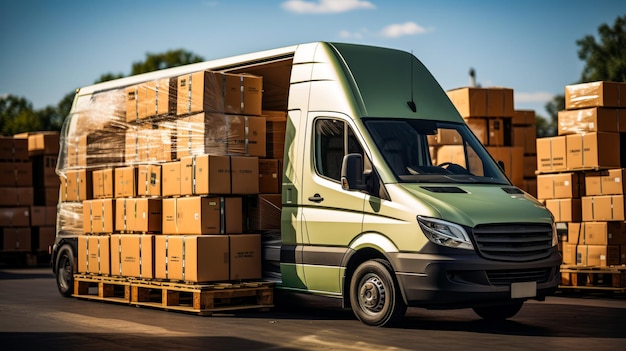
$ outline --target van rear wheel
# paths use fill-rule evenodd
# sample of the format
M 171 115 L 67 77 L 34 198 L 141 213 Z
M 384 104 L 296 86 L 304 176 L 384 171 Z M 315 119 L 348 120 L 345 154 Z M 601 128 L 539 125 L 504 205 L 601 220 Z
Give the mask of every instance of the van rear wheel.
M 506 305 L 502 305 L 483 307 L 474 307 L 473 309 L 476 314 L 482 318 L 486 320 L 504 320 L 510 318 L 514 316 L 519 312 L 523 305 L 523 302 L 517 302 Z
M 367 261 L 361 264 L 355 271 L 350 283 L 350 301 L 353 312 L 359 320 L 368 325 L 375 326 L 388 326 L 393 324 L 400 320 L 404 315 L 407 307 L 402 298 L 397 283 L 392 274 L 392 270 L 388 262 L 376 259 Z
M 74 255 L 72 249 L 70 245 L 65 245 L 61 247 L 57 256 L 56 279 L 59 292 L 65 297 L 69 297 L 72 295 L 74 287 L 74 280 L 73 276 L 74 270 Z

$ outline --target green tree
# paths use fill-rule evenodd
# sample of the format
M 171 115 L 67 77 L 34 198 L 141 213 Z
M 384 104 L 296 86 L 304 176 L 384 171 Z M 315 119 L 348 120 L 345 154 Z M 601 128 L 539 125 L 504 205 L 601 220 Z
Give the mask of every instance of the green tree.
M 202 57 L 181 49 L 174 50 L 170 50 L 161 54 L 157 54 L 147 53 L 145 61 L 134 62 L 132 65 L 131 75 L 133 75 L 150 72 L 167 68 L 175 67 L 187 64 L 201 62 L 205 60 Z
M 594 37 L 589 34 L 575 43 L 579 46 L 578 57 L 586 63 L 581 76 L 581 83 L 585 82 L 600 81 L 614 81 L 621 82 L 626 81 L 626 15 L 617 18 L 613 26 L 603 24 L 598 27 L 599 42 Z
M 37 130 L 41 130 L 42 126 L 42 122 L 39 115 L 33 110 L 31 103 L 24 98 L 11 95 L 0 98 L 0 134 L 7 135 L 11 135 L 19 133 Z

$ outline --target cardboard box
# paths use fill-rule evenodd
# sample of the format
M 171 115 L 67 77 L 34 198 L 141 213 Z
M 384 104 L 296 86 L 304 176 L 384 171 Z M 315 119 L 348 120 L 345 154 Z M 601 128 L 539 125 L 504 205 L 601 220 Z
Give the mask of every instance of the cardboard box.
M 619 133 L 592 132 L 585 134 L 571 134 L 566 136 L 567 140 L 567 166 L 568 170 L 572 170 L 594 168 L 616 168 L 620 167 L 620 137 Z
M 56 218 L 57 210 L 56 206 L 31 206 L 30 209 L 31 226 L 35 227 L 44 226 L 56 226 Z
M 95 234 L 112 233 L 115 227 L 115 218 L 116 214 L 115 203 L 112 199 L 95 199 L 93 200 L 87 200 L 83 201 L 83 213 L 84 233 L 91 233 Z
M 261 234 L 235 234 L 229 236 L 230 266 L 230 271 L 229 280 L 253 280 L 262 278 L 261 243 Z
M 257 157 L 235 156 L 231 156 L 231 193 L 239 195 L 250 194 L 259 194 L 259 162 Z
M 618 169 L 605 170 L 585 173 L 585 179 L 586 195 L 590 196 L 597 195 L 620 195 L 626 193 L 626 186 L 624 182 L 626 174 L 626 169 L 620 168 Z
M 42 226 L 40 227 L 30 228 L 36 233 L 35 240 L 32 244 L 34 251 L 39 252 L 49 252 L 49 249 L 53 246 L 55 239 L 56 235 L 55 226 Z
M 91 199 L 93 198 L 93 194 L 92 171 L 84 169 L 77 170 L 68 170 L 65 172 L 65 176 L 61 176 L 61 188 L 60 192 L 62 201 L 81 201 Z
M 177 77 L 177 114 L 182 115 L 205 111 L 209 112 L 228 113 L 250 115 L 261 115 L 262 111 L 261 107 L 263 84 L 263 77 L 246 74 L 235 74 L 207 71 L 201 71 Z
M 155 235 L 147 234 L 113 234 L 111 237 L 111 274 L 116 276 L 133 277 L 149 279 L 154 278 Z
M 284 154 L 284 149 L 286 129 L 286 116 L 284 120 L 277 120 L 271 116 L 267 116 L 266 119 L 266 158 L 275 158 L 282 159 Z
M 33 185 L 32 162 L 0 162 L 0 187 L 29 187 Z
M 125 95 L 126 117 L 126 122 L 133 122 L 139 120 L 139 102 L 138 98 L 139 92 L 139 85 L 133 85 L 125 88 Z
M 513 89 L 500 87 L 488 87 L 487 90 L 487 116 L 492 117 L 513 117 L 514 113 L 514 105 L 513 100 L 514 98 Z
M 137 192 L 137 196 L 161 196 L 161 165 L 155 164 L 150 164 L 146 165 L 137 165 L 136 168 L 137 177 L 136 175 L 137 183 L 135 187 Z
M 196 156 L 188 156 L 181 158 L 181 195 L 205 195 L 230 194 L 231 190 L 231 166 L 229 156 L 209 155 L 198 155 Z
M 116 204 L 115 208 L 116 212 L 115 228 L 117 232 L 155 233 L 162 232 L 162 200 L 158 198 L 121 198 L 116 200 Z
M 538 199 L 548 199 L 571 198 L 579 198 L 585 194 L 585 189 L 584 174 L 580 173 L 560 173 L 556 174 L 542 174 L 537 176 L 538 192 Z
M 31 187 L 0 187 L 0 206 L 4 206 L 8 207 L 13 206 L 29 206 L 34 204 L 34 189 Z
M 488 119 L 484 118 L 475 117 L 473 118 L 466 118 L 464 119 L 469 128 L 483 145 L 489 145 L 489 135 L 490 137 Z M 443 144 L 452 145 L 454 144 L 459 145 L 463 142 L 461 135 L 457 131 L 449 129 L 439 129 L 438 134 L 439 138 L 438 139 L 439 144 Z
M 489 134 L 489 139 L 488 146 L 512 146 L 512 139 L 511 118 L 488 118 Z
M 626 113 L 623 109 L 594 107 L 576 110 L 564 110 L 558 112 L 558 124 L 557 126 L 559 135 L 576 134 L 582 134 L 590 132 L 622 132 L 626 131 Z
M 212 154 L 218 155 L 231 154 L 237 154 L 262 157 L 266 157 L 266 125 L 264 117 L 260 117 L 211 113 L 199 113 L 177 119 L 176 133 L 177 147 L 177 156 L 181 158 L 189 155 Z
M 30 226 L 30 207 L 23 206 L 19 207 L 0 207 L 0 227 L 26 227 Z
M 624 210 L 624 195 L 603 195 L 601 196 L 586 196 L 582 197 L 582 217 L 583 221 L 624 221 L 626 217 Z
M 626 245 L 626 222 L 583 222 L 584 230 L 584 244 L 593 245 Z
M 28 145 L 28 152 L 29 156 L 42 155 L 58 155 L 60 146 L 60 136 L 59 132 L 53 131 L 38 131 L 36 132 L 29 132 L 17 134 L 13 137 L 23 139 L 27 139 Z
M 1 228 L 2 232 L 2 251 L 11 252 L 31 252 L 31 228 L 22 228 L 4 227 L 6 228 Z
M 565 108 L 568 110 L 592 107 L 626 107 L 626 98 L 622 98 L 626 90 L 623 83 L 603 81 L 592 82 L 569 85 L 565 86 Z
M 260 231 L 277 230 L 281 230 L 281 220 L 282 198 L 282 194 L 260 194 L 255 197 L 249 197 L 247 203 L 247 208 L 250 231 L 256 232 Z
M 612 265 L 618 265 L 620 261 L 620 246 L 614 245 L 578 245 L 576 254 L 580 256 L 580 265 L 594 267 L 604 267 Z
M 536 128 L 535 124 L 530 126 L 513 126 L 512 131 L 512 145 L 522 147 L 525 154 L 536 154 L 536 146 L 537 142 L 536 133 Z
M 282 190 L 282 161 L 277 159 L 259 159 L 259 184 L 258 189 L 259 193 L 280 193 Z
M 487 117 L 487 90 L 483 88 L 469 87 L 465 87 L 447 91 L 448 96 L 460 114 L 463 118 L 472 117 Z
M 575 244 L 565 243 L 563 245 L 562 257 L 563 255 L 563 262 L 562 260 L 563 265 L 580 265 L 583 257 L 578 255 L 577 250 L 578 245 Z
M 585 244 L 585 234 L 584 232 L 585 228 L 583 223 L 576 222 L 567 223 L 567 243 L 574 244 Z
M 141 106 L 141 110 L 145 111 L 145 117 L 147 118 L 170 114 L 176 114 L 177 92 L 177 84 L 178 82 L 176 78 L 162 78 L 164 79 L 150 81 L 145 83 L 144 94 L 140 94 L 139 105 Z
M 178 234 L 177 221 L 177 198 L 162 198 L 162 234 Z
M 581 222 L 582 216 L 581 199 L 547 199 L 545 201 L 547 209 L 554 215 L 556 222 Z
M 28 139 L 21 138 L 17 137 L 0 136 L 0 160 L 7 161 L 28 161 L 29 157 Z
M 191 235 L 241 233 L 243 230 L 243 206 L 241 197 L 201 197 L 196 196 L 192 197 L 177 198 L 176 203 L 176 220 L 177 234 L 187 234 Z
M 34 190 L 35 195 L 34 204 L 41 206 L 56 206 L 59 202 L 59 198 L 61 186 L 56 187 L 36 188 Z
M 546 173 L 564 171 L 568 169 L 567 161 L 566 157 L 567 153 L 567 140 L 565 136 L 557 136 L 555 137 L 551 137 L 539 138 L 536 140 L 537 144 L 537 170 L 541 173 Z
M 95 199 L 109 198 L 113 198 L 114 194 L 114 168 L 107 168 L 106 169 L 94 170 L 92 173 L 93 195 Z
M 521 187 L 521 189 L 525 191 L 535 198 L 537 197 L 537 179 L 535 178 L 524 178 L 523 183 Z
M 65 142 L 67 150 L 67 154 L 66 161 L 68 167 L 83 167 L 87 166 L 87 135 L 77 135 L 75 136 L 70 136 L 66 137 Z
M 110 236 L 106 235 L 79 235 L 78 237 L 77 268 L 79 273 L 88 273 L 102 275 L 108 275 L 111 273 L 110 256 Z
M 32 164 L 32 180 L 33 186 L 38 188 L 49 187 L 57 187 L 61 184 L 59 178 L 56 172 L 56 164 L 58 156 L 44 155 L 36 155 L 30 157 Z
M 531 155 L 525 154 L 524 157 L 524 168 L 523 175 L 525 179 L 530 178 L 535 178 L 536 181 L 537 156 L 535 155 Z
M 137 191 L 136 187 L 137 181 L 136 174 L 136 170 L 135 166 L 126 166 L 122 167 L 116 167 L 114 170 L 114 178 L 115 176 L 114 184 L 115 198 L 128 197 L 133 197 L 137 196 Z
M 515 126 L 526 125 L 526 126 L 531 125 L 535 125 L 535 111 L 533 110 L 515 110 L 513 116 L 512 120 L 512 124 Z
M 204 235 L 200 236 L 190 235 L 171 236 L 167 235 L 156 235 L 155 240 L 155 279 L 168 279 L 172 281 L 204 282 L 223 281 L 229 280 L 229 237 L 224 235 Z
M 162 176 L 162 187 L 161 191 L 163 197 L 172 196 L 181 196 L 181 165 L 180 161 L 174 161 L 161 164 Z

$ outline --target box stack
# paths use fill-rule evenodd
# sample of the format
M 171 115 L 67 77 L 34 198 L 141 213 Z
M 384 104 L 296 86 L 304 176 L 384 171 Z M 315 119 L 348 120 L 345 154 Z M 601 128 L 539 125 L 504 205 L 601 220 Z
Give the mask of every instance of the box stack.
M 626 130 L 626 84 L 610 82 L 593 82 L 566 86 L 565 91 L 565 110 L 558 112 L 558 136 L 537 139 L 538 196 L 553 214 L 556 221 L 567 224 L 567 235 L 562 237 L 563 265 L 602 267 L 626 264 L 626 213 L 624 207 L 624 195 L 626 191 L 624 184 L 624 159 L 626 155 L 624 139 Z
M 447 91 L 448 96 L 477 138 L 485 145 L 487 150 L 496 160 L 504 163 L 505 172 L 513 184 L 525 189 L 524 171 L 525 151 L 524 145 L 525 141 L 518 140 L 514 145 L 513 120 L 515 115 L 512 89 L 504 88 L 491 88 L 465 87 Z M 442 144 L 450 145 L 450 140 L 447 141 L 440 137 L 440 148 Z M 442 162 L 438 154 L 437 161 Z
M 60 233 L 78 235 L 78 270 L 82 274 L 189 282 L 193 283 L 261 279 L 261 230 L 267 219 L 259 220 L 259 204 L 267 196 L 280 198 L 282 181 L 281 172 L 286 112 L 262 111 L 262 76 L 199 71 L 194 73 L 133 85 L 122 89 L 97 93 L 88 101 L 80 101 L 76 108 L 61 154 L 62 201 L 59 205 Z
M 512 120 L 512 143 L 514 147 L 521 147 L 523 151 L 523 159 L 522 184 L 518 186 L 523 190 L 536 197 L 537 195 L 537 184 L 536 169 L 537 165 L 536 142 L 536 137 L 535 112 L 532 110 L 515 110 Z
M 49 263 L 48 250 L 54 241 L 56 220 L 56 206 L 59 196 L 59 179 L 56 173 L 56 165 L 59 147 L 59 134 L 55 132 L 33 132 L 18 134 L 12 137 L 0 137 L 0 226 L 2 230 L 1 252 L 20 254 L 20 259 L 12 263 L 17 264 Z

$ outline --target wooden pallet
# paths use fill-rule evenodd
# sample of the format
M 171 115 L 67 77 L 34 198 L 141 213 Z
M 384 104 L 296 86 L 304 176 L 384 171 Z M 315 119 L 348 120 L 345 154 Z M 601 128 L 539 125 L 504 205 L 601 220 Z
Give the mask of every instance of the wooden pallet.
M 74 274 L 74 297 L 120 303 L 130 303 L 130 282 L 127 278 L 119 277 L 100 276 L 92 275 L 84 275 Z
M 589 289 L 626 292 L 626 266 L 612 266 L 606 267 L 563 265 L 560 270 L 562 282 L 560 288 L 569 289 Z
M 131 305 L 144 306 L 187 312 L 208 316 L 218 312 L 246 309 L 268 309 L 273 307 L 273 284 L 265 282 L 222 283 L 210 284 L 195 284 L 153 281 L 134 281 L 131 285 Z
M 273 283 L 267 282 L 233 282 L 209 284 L 205 283 L 197 283 L 175 282 L 129 278 L 74 274 L 74 297 L 86 299 L 121 303 L 136 306 L 143 306 L 175 311 L 187 312 L 205 316 L 209 316 L 216 312 L 221 312 L 246 309 L 261 309 L 265 310 L 273 307 Z

